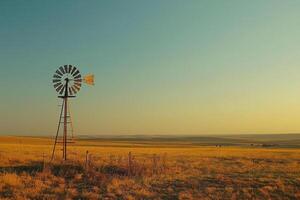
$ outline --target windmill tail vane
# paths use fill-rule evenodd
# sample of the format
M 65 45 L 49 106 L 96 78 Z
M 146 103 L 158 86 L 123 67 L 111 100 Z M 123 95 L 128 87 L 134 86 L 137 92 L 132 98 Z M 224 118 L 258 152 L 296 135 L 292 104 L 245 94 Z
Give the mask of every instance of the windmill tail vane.
M 75 66 L 71 65 L 63 65 L 58 68 L 54 73 L 52 82 L 55 89 L 60 96 L 57 97 L 62 98 L 62 104 L 55 140 L 52 153 L 51 161 L 53 160 L 55 153 L 56 147 L 58 143 L 62 143 L 63 160 L 67 161 L 67 144 L 74 143 L 68 137 L 70 129 L 73 137 L 73 127 L 69 110 L 69 98 L 75 98 L 77 93 L 80 89 L 82 85 L 82 82 L 88 85 L 94 85 L 94 75 L 92 74 L 87 75 L 82 78 L 79 70 Z M 59 137 L 59 133 L 62 128 L 63 134 Z
M 86 75 L 83 79 L 83 82 L 89 85 L 94 85 L 94 75 L 92 74 L 88 74 L 90 75 Z

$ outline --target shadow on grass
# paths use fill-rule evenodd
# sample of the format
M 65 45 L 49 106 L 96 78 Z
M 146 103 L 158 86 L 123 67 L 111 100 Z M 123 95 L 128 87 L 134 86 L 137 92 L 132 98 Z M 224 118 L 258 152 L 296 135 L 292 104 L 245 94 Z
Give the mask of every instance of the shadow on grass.
M 27 165 L 23 165 L 9 166 L 2 167 L 4 166 L 0 166 L 0 173 L 13 173 L 20 174 L 25 172 L 26 173 L 30 174 L 34 174 L 43 170 L 43 163 L 41 162 L 33 162 Z
M 54 176 L 58 176 L 66 178 L 73 178 L 76 174 L 80 173 L 84 173 L 85 169 L 81 165 L 72 163 L 69 163 L 65 164 L 51 164 L 47 165 L 47 167 Z M 32 175 L 36 175 L 35 174 L 43 171 L 44 165 L 43 167 L 43 162 L 32 162 L 25 165 L 5 166 L 0 166 L 0 173 L 15 173 L 18 175 L 25 173 Z
M 74 178 L 77 174 L 81 174 L 92 173 L 94 170 L 94 173 L 100 173 L 104 175 L 115 176 L 128 176 L 129 173 L 127 168 L 122 166 L 112 165 L 105 165 L 97 167 L 90 167 L 88 171 L 85 168 L 82 164 L 78 163 L 58 163 L 46 164 L 45 169 L 44 171 L 44 167 L 43 162 L 35 162 L 37 161 L 26 164 L 10 166 L 0 166 L 0 173 L 15 173 L 18 175 L 25 173 L 31 175 L 35 175 L 38 173 L 45 171 L 46 173 L 49 172 L 53 175 L 58 177 L 62 177 L 67 179 L 71 179 Z
M 97 171 L 98 171 L 104 174 L 115 175 L 122 176 L 126 176 L 128 174 L 128 170 L 125 168 L 114 165 L 105 165 L 107 166 L 103 166 L 97 169 Z
M 50 166 L 50 169 L 53 175 L 56 176 L 65 177 L 63 178 L 72 179 L 77 174 L 83 174 L 85 171 L 84 167 L 82 165 L 73 163 L 67 163 L 65 164 L 54 164 Z

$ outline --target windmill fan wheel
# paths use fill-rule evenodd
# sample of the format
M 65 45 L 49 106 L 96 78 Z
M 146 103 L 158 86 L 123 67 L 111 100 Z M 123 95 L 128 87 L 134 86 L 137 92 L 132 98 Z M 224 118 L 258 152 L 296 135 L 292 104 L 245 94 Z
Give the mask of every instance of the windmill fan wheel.
M 82 77 L 79 70 L 74 66 L 70 65 L 63 65 L 65 66 L 60 66 L 56 71 L 53 76 L 53 85 L 56 91 L 61 95 L 62 95 L 67 91 L 70 95 L 74 95 L 80 90 L 82 83 Z

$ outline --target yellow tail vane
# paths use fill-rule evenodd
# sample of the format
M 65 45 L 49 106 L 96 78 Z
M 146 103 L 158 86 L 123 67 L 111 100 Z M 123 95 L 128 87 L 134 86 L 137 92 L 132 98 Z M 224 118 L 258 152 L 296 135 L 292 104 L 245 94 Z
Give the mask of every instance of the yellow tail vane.
M 88 75 L 86 75 L 83 80 L 84 82 L 85 83 L 89 85 L 94 85 L 94 75 L 92 74 Z

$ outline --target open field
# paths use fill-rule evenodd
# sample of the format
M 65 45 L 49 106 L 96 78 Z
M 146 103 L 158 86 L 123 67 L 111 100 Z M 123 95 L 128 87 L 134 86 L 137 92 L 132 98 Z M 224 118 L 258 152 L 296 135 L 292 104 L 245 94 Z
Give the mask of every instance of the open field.
M 15 137 L 4 137 L 0 138 L 0 199 L 300 199 L 300 149 L 296 148 L 296 143 L 292 142 L 291 148 L 276 147 L 264 148 L 258 144 L 263 144 L 264 138 L 254 140 L 246 137 L 237 139 L 230 136 L 228 140 L 208 139 L 202 143 L 195 139 L 168 139 L 164 138 L 148 139 L 143 138 L 135 139 L 81 139 L 69 148 L 69 161 L 63 164 L 60 159 L 61 155 L 58 151 L 54 162 L 49 163 L 52 145 L 52 140 L 45 138 Z M 278 144 L 288 144 L 287 140 L 275 138 Z M 220 148 L 214 144 L 222 144 Z M 88 149 L 89 155 L 85 156 Z M 296 141 L 293 137 L 290 141 Z

